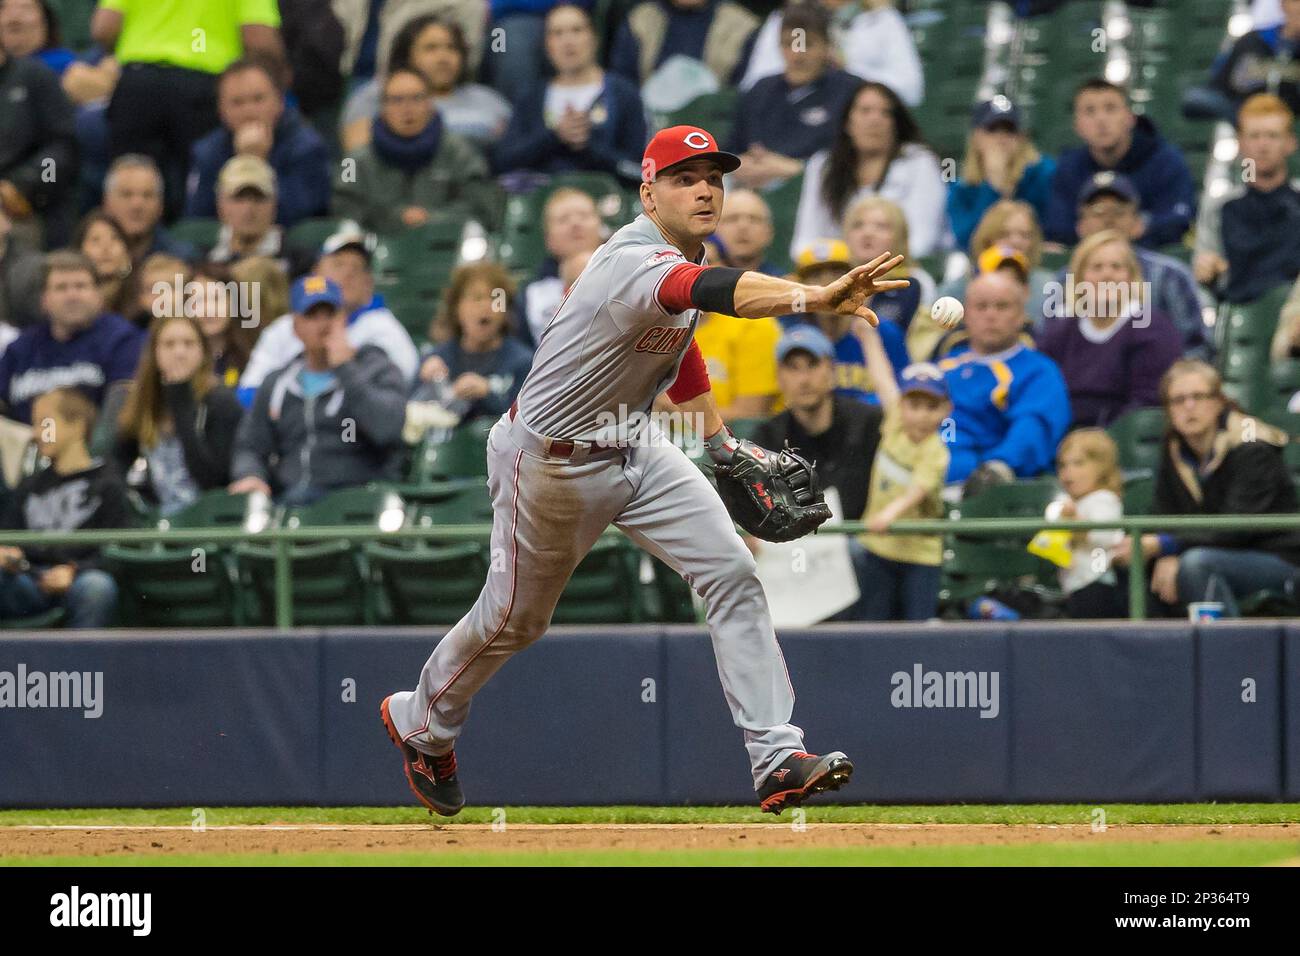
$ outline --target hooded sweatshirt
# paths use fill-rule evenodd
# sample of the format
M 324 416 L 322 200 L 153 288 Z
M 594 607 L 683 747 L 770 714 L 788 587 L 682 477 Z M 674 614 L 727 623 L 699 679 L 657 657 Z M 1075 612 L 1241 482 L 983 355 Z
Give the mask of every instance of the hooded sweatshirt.
M 1180 150 L 1160 135 L 1153 123 L 1145 116 L 1139 116 L 1133 130 L 1130 148 L 1114 167 L 1104 167 L 1097 163 L 1085 145 L 1063 152 L 1057 161 L 1044 228 L 1045 238 L 1072 246 L 1078 239 L 1075 229 L 1079 194 L 1085 183 L 1098 172 L 1111 171 L 1123 174 L 1132 181 L 1140 196 L 1140 212 L 1148 221 L 1146 231 L 1139 241 L 1142 246 L 1155 247 L 1179 241 L 1191 226 L 1196 211 L 1196 189 L 1188 166 Z
M 400 433 L 404 422 L 407 386 L 402 374 L 379 347 L 363 345 L 351 359 L 331 370 L 332 377 L 320 392 L 311 395 L 304 385 L 305 358 L 298 358 L 266 378 L 238 429 L 231 471 L 232 480 L 255 475 L 268 483 L 277 495 L 299 488 L 325 490 L 396 478 L 403 446 Z

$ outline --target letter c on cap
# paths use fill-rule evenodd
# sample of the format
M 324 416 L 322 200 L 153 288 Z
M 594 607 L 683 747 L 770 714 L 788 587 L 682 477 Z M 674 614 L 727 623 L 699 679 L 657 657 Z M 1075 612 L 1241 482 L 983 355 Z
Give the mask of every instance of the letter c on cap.
M 693 131 L 684 138 L 685 144 L 695 149 L 707 149 L 711 145 L 706 135 L 699 131 Z

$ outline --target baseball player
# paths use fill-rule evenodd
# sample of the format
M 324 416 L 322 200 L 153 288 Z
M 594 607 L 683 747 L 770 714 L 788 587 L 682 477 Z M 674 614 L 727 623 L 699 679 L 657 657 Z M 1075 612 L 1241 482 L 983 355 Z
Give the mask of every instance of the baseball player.
M 424 807 L 451 816 L 465 804 L 453 749 L 475 693 L 509 657 L 544 635 L 559 597 L 576 566 L 611 523 L 683 576 L 703 599 L 721 683 L 735 723 L 742 731 L 760 807 L 775 814 L 814 793 L 837 789 L 849 779 L 853 766 L 843 753 L 807 754 L 801 729 L 790 723 L 795 698 L 752 558 L 719 495 L 683 451 L 662 435 L 647 413 L 661 391 L 704 425 L 705 447 L 721 473 L 750 475 L 749 490 L 761 508 L 790 511 L 799 534 L 811 530 L 830 513 L 799 513 L 807 496 L 781 501 L 775 460 L 787 458 L 735 438 L 719 417 L 693 333 L 700 310 L 751 318 L 805 310 L 857 315 L 875 326 L 877 317 L 863 303 L 871 294 L 907 284 L 881 278 L 903 259 L 884 254 L 825 287 L 807 286 L 757 272 L 705 265 L 703 243 L 718 226 L 723 204 L 723 175 L 739 167 L 740 158 L 719 150 L 710 133 L 688 125 L 660 131 L 645 149 L 640 197 L 644 211 L 597 250 L 548 323 L 515 405 L 495 424 L 488 439 L 488 481 L 494 507 L 491 553 L 501 556 L 502 569 L 491 572 L 475 605 L 440 641 L 424 666 L 416 689 L 392 694 L 381 703 L 382 722 L 403 756 L 408 783 Z

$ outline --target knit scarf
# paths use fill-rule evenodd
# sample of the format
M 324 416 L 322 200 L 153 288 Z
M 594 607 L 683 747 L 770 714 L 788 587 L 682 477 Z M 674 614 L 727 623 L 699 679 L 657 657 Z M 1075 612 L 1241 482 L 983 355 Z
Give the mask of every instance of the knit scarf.
M 373 124 L 373 147 L 378 158 L 387 165 L 396 167 L 409 174 L 419 170 L 431 162 L 439 147 L 442 133 L 441 115 L 435 114 L 430 123 L 414 137 L 402 137 L 391 130 L 380 117 L 376 117 Z

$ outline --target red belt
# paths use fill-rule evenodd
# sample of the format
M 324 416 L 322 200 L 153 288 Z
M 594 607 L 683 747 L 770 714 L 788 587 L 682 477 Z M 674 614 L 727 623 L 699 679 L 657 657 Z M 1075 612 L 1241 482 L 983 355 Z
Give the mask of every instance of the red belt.
M 554 457 L 563 458 L 569 458 L 574 454 L 575 444 L 572 440 L 544 439 L 548 454 Z M 512 403 L 509 412 L 510 421 L 514 421 L 517 415 L 517 401 Z

